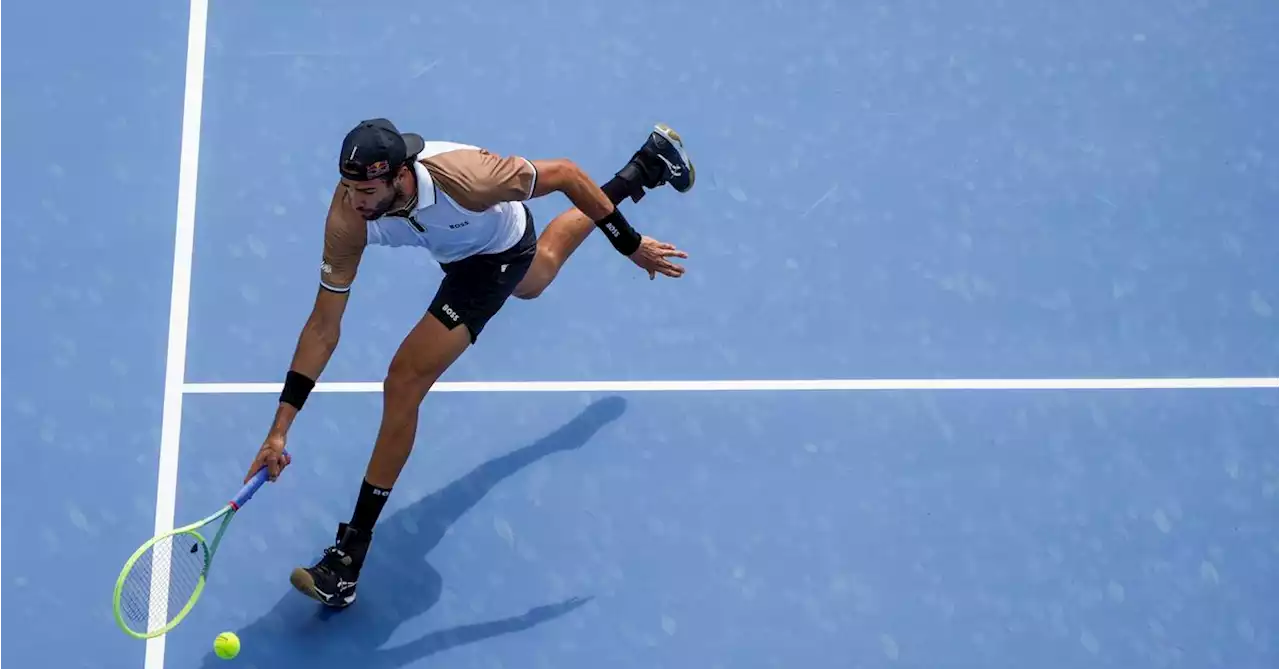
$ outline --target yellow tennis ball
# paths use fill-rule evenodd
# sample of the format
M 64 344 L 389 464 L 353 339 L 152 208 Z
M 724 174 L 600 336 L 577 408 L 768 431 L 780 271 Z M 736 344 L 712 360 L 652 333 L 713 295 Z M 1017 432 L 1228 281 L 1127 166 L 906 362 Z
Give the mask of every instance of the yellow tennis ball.
M 223 659 L 231 659 L 237 656 L 240 650 L 240 641 L 237 635 L 232 632 L 223 632 L 216 637 L 214 643 L 214 649 L 217 656 Z

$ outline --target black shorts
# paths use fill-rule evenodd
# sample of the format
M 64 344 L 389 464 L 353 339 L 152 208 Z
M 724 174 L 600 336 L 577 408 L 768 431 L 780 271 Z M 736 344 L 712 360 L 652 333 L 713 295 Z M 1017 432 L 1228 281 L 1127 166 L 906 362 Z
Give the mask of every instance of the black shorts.
M 527 226 L 523 237 L 510 249 L 498 253 L 477 255 L 441 265 L 445 275 L 427 311 L 451 330 L 460 325 L 467 326 L 473 345 L 487 323 L 502 307 L 526 274 L 536 254 L 537 237 L 533 217 L 526 205 Z

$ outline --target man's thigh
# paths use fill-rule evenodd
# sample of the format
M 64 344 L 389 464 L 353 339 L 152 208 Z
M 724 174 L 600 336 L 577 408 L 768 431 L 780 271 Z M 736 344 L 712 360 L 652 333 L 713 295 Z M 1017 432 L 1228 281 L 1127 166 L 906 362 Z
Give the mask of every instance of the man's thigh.
M 425 313 L 403 340 L 392 359 L 388 373 L 386 398 L 416 398 L 419 402 L 422 395 L 465 351 L 472 342 L 464 328 L 449 328 L 435 315 Z

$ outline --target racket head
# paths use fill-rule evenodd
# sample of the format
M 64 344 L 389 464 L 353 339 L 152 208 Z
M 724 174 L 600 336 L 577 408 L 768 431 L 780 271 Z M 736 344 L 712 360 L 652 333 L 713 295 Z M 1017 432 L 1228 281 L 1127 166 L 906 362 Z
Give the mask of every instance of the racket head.
M 189 526 L 153 537 L 137 549 L 126 562 L 117 580 L 113 595 L 113 612 L 118 625 L 130 636 L 140 639 L 162 636 L 174 628 L 185 618 L 202 594 L 213 552 L 196 526 Z

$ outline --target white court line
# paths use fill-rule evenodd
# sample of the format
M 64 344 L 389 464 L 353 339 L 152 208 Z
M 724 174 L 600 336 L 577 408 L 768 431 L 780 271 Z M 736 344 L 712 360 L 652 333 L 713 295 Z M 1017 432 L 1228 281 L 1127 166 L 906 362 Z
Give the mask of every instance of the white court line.
M 183 112 L 170 311 L 157 486 L 154 532 L 159 534 L 171 531 L 174 521 L 180 432 L 185 371 L 196 201 L 196 194 L 207 25 L 207 0 L 191 0 L 190 7 L 187 61 Z M 162 624 L 167 618 L 168 569 L 155 569 L 152 574 L 151 592 L 153 625 L 157 616 Z M 146 641 L 144 669 L 162 669 L 164 664 L 165 639 L 163 635 Z
M 1280 379 L 1247 377 L 1211 378 L 1069 378 L 1047 379 L 842 379 L 676 380 L 622 381 L 527 381 L 437 382 L 430 392 L 654 392 L 727 391 L 827 391 L 936 390 L 1118 390 L 1280 388 Z M 282 383 L 267 382 L 263 383 L 186 383 L 182 391 L 192 394 L 272 394 L 281 392 Z M 319 382 L 312 392 L 351 393 L 373 393 L 382 391 L 382 382 Z

